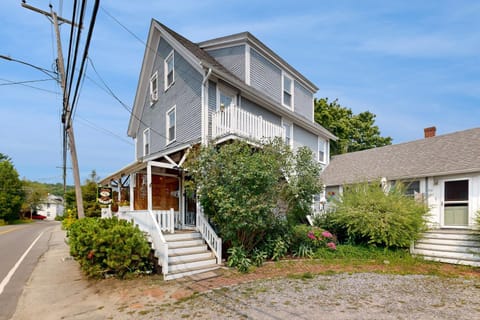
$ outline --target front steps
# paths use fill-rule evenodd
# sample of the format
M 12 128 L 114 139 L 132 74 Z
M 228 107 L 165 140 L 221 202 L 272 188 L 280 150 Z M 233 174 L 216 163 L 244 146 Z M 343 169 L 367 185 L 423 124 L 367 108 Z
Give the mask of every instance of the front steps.
M 208 248 L 206 243 L 199 232 L 189 231 L 179 231 L 178 233 L 170 234 L 163 234 L 168 244 L 168 273 L 163 275 L 165 280 L 171 280 L 180 278 L 191 275 L 205 272 L 219 268 L 216 257 Z
M 476 231 L 461 229 L 437 229 L 435 230 L 426 231 L 421 239 L 416 242 L 411 249 L 411 254 L 416 255 L 423 256 L 423 259 L 454 264 L 459 264 L 480 267 L 480 235 Z

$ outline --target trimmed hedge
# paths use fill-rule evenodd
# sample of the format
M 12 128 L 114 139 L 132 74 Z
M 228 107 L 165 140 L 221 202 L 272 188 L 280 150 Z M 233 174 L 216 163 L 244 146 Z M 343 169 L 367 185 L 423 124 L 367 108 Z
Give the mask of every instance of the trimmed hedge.
M 149 258 L 151 249 L 149 244 L 143 233 L 131 223 L 124 220 L 119 220 L 115 218 L 109 219 L 85 218 L 76 221 L 70 225 L 67 232 L 71 255 L 80 263 L 81 267 L 86 274 L 91 277 L 101 278 L 107 275 L 113 275 L 122 279 L 129 274 L 151 272 L 152 268 L 152 264 Z

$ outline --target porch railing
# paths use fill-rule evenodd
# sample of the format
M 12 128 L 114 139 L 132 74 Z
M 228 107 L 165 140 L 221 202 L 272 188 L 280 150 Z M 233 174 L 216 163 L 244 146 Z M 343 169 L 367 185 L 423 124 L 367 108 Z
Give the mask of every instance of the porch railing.
M 217 138 L 229 134 L 234 134 L 255 140 L 267 139 L 277 137 L 285 138 L 285 131 L 283 127 L 266 120 L 259 116 L 244 110 L 236 106 L 232 105 L 224 109 L 216 112 L 212 115 L 212 138 Z
M 153 247 L 162 266 L 162 274 L 168 274 L 168 245 L 162 233 L 162 229 L 160 226 L 159 221 L 163 222 L 166 221 L 169 223 L 171 219 L 173 227 L 173 208 L 169 211 L 160 212 L 148 211 L 121 212 L 121 216 L 117 216 L 121 219 L 125 219 L 131 221 L 140 228 L 139 229 L 145 232 L 149 235 L 153 245 Z M 165 230 L 169 224 L 165 224 L 164 226 Z M 171 214 L 171 218 L 167 216 Z
M 156 210 L 152 211 L 155 218 L 162 232 L 167 232 L 174 233 L 175 221 L 175 213 L 173 209 L 173 208 L 169 210 Z
M 199 204 L 197 208 L 196 226 L 197 230 L 201 233 L 203 238 L 211 249 L 215 255 L 217 259 L 217 264 L 222 264 L 222 242 L 221 238 L 217 236 L 215 232 L 208 222 L 206 218 L 203 213 L 203 210 Z

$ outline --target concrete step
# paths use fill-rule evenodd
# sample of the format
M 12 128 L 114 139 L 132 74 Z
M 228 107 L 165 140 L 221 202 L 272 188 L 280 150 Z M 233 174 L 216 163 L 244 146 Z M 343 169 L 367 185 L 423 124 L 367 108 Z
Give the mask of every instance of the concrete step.
M 197 232 L 177 232 L 173 234 L 164 234 L 164 237 L 167 242 L 179 241 L 192 240 L 202 239 L 201 233 Z
M 419 249 L 415 248 L 412 252 L 413 255 L 417 255 L 426 256 L 434 258 L 442 258 L 455 260 L 462 261 L 470 261 L 479 262 L 480 264 L 480 256 L 477 255 L 473 253 L 460 252 L 440 251 L 431 250 L 425 249 Z
M 204 266 L 191 268 L 170 272 L 168 274 L 164 275 L 164 280 L 172 280 L 196 274 L 203 273 L 214 270 L 215 270 L 221 267 L 220 266 L 216 264 L 209 264 L 211 265 L 206 265 Z
M 216 258 L 212 257 L 208 259 L 195 259 L 185 263 L 181 262 L 173 262 L 169 261 L 168 272 L 169 273 L 177 271 L 187 270 L 188 269 L 200 267 L 205 267 L 211 265 L 216 264 Z
M 205 241 L 201 238 L 199 239 L 186 240 L 172 241 L 167 241 L 168 245 L 168 248 L 171 249 L 179 248 L 188 247 L 200 246 L 205 244 Z
M 414 249 L 428 250 L 433 251 L 449 252 L 460 253 L 478 253 L 480 258 L 480 247 L 476 246 L 462 245 L 450 244 L 446 245 L 441 243 L 427 243 L 417 242 L 415 245 Z
M 208 246 L 204 243 L 205 244 L 186 247 L 172 248 L 171 249 L 169 245 L 169 251 L 168 249 L 169 256 L 179 255 L 188 254 L 193 254 L 201 252 L 204 252 L 208 250 Z
M 199 260 L 215 258 L 211 251 L 204 251 L 202 252 L 192 253 L 188 254 L 174 255 L 170 255 L 170 251 L 169 254 L 169 259 L 168 257 L 169 264 L 180 263 L 185 263 L 193 261 L 197 261 Z

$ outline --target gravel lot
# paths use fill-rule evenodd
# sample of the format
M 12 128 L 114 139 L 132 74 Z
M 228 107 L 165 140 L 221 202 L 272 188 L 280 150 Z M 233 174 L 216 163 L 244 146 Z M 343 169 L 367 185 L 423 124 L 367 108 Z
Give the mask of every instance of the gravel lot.
M 406 275 L 386 275 L 370 273 L 361 273 L 357 274 L 346 274 L 266 280 L 261 280 L 235 286 L 218 289 L 197 295 L 177 303 L 153 307 L 149 310 L 142 310 L 143 319 L 313 319 L 480 319 L 480 283 L 476 280 L 461 278 L 442 278 L 434 276 Z

